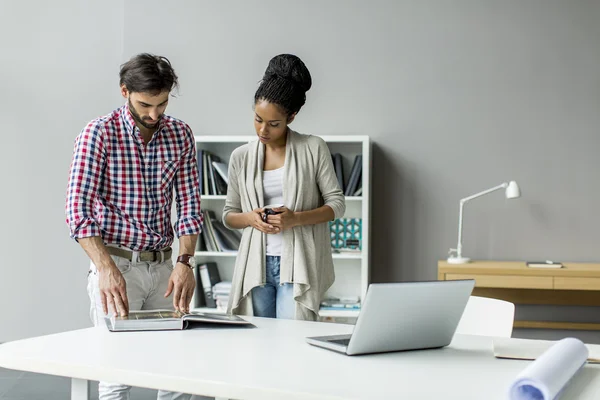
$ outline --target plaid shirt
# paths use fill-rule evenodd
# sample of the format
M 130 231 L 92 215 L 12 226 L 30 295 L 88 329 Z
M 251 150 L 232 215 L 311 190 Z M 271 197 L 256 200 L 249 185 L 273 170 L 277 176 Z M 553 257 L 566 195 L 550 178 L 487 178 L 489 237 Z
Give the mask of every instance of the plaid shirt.
M 76 138 L 67 191 L 66 208 L 66 220 L 72 238 L 77 239 L 96 236 L 101 236 L 105 244 L 118 244 L 136 251 L 161 249 L 172 244 L 171 212 L 174 187 L 178 218 L 175 224 L 177 236 L 200 233 L 202 223 L 195 140 L 191 129 L 184 122 L 168 116 L 163 116 L 158 129 L 146 146 L 126 104 L 108 115 L 91 121 Z

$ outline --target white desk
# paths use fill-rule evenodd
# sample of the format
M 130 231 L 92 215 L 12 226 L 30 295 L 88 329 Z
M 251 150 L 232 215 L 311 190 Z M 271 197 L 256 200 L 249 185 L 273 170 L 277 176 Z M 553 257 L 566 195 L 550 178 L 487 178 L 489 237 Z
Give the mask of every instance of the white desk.
M 195 330 L 163 332 L 111 333 L 103 328 L 91 328 L 0 344 L 0 367 L 68 377 L 73 378 L 73 399 L 87 399 L 87 380 L 113 381 L 136 386 L 235 399 L 281 400 L 286 399 L 438 399 L 505 399 L 507 387 L 515 376 L 527 365 L 528 361 L 500 360 L 492 356 L 492 338 L 457 335 L 450 347 L 442 349 L 350 357 L 306 344 L 304 338 L 308 336 L 351 332 L 352 326 L 326 323 L 250 318 L 258 327 L 254 329 Z M 588 365 L 574 380 L 563 398 L 600 399 L 600 365 Z

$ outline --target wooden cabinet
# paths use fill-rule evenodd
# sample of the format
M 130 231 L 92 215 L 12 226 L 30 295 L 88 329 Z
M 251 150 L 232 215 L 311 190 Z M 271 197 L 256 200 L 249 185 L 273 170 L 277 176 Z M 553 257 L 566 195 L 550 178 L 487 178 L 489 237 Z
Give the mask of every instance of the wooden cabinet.
M 475 261 L 465 264 L 450 264 L 445 261 L 438 261 L 438 280 L 475 279 L 474 295 L 502 299 L 518 304 L 559 305 L 600 306 L 600 264 L 584 263 L 563 263 L 564 268 L 533 268 L 527 267 L 525 262 L 487 261 Z M 548 321 L 515 321 L 515 327 L 520 328 L 578 329 L 591 330 L 600 330 L 600 323 L 583 323 Z

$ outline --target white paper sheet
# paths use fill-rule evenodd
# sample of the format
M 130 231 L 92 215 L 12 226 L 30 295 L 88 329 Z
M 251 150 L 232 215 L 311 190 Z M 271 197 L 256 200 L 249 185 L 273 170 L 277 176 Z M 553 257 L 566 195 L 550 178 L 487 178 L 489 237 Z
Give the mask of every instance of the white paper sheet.
M 573 377 L 585 364 L 589 354 L 588 349 L 584 343 L 575 338 L 566 338 L 557 342 L 542 354 L 519 374 L 511 386 L 509 396 L 511 400 L 555 400 Z
M 493 339 L 493 346 L 494 356 L 498 358 L 503 358 L 529 360 L 535 360 L 556 343 L 558 341 L 550 340 L 541 340 L 514 338 L 505 338 L 497 337 Z M 594 345 L 586 344 L 588 351 L 588 363 L 600 363 L 600 345 Z

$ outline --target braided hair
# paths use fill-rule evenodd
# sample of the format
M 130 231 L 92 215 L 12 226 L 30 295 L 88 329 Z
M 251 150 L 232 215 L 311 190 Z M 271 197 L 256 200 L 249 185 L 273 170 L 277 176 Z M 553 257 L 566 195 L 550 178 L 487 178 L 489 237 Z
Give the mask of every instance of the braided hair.
M 306 99 L 306 92 L 311 88 L 312 82 L 310 73 L 301 59 L 294 55 L 290 54 L 280 54 L 271 59 L 257 90 L 255 94 L 255 104 L 260 101 L 265 100 L 280 107 L 283 112 L 289 117 L 298 112 L 305 103 Z

